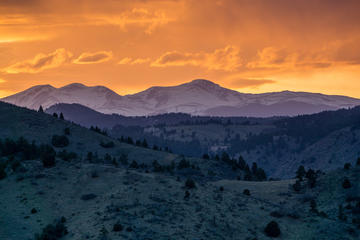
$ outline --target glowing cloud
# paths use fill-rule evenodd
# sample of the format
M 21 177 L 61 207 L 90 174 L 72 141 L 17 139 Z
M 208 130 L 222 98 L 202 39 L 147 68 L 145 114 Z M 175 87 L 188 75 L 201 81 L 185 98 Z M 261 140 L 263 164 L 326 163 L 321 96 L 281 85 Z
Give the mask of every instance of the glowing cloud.
M 182 66 L 192 65 L 193 66 L 200 66 L 212 70 L 234 71 L 238 69 L 242 65 L 242 61 L 240 56 L 240 52 L 238 48 L 234 46 L 227 46 L 221 49 L 217 49 L 210 53 L 183 53 L 176 51 L 167 52 L 151 63 L 152 68 L 153 67 Z
M 56 68 L 65 64 L 65 63 L 69 63 L 72 57 L 72 53 L 62 48 L 60 48 L 49 54 L 45 54 L 41 53 L 37 55 L 32 59 L 16 63 L 5 68 L 0 71 L 11 74 L 24 73 L 37 73 L 43 71 L 47 69 Z
M 140 58 L 134 59 L 127 57 L 126 57 L 122 59 L 118 62 L 118 64 L 123 65 L 131 65 L 142 64 L 150 62 L 152 60 L 149 58 Z
M 87 52 L 83 53 L 76 59 L 73 62 L 77 64 L 91 64 L 100 63 L 108 61 L 112 58 L 113 55 L 111 51 L 100 51 L 98 52 L 91 53 Z
M 328 54 L 325 54 L 321 51 L 316 51 L 304 53 L 295 51 L 290 53 L 288 50 L 283 48 L 268 47 L 258 51 L 256 60 L 248 62 L 246 66 L 250 69 L 267 69 L 269 68 L 286 70 L 291 69 L 300 69 L 307 68 L 314 69 L 323 68 L 327 68 L 331 66 L 336 63 L 336 59 L 331 60 L 330 51 L 328 51 Z
M 108 15 L 91 17 L 90 21 L 94 21 L 95 25 L 114 25 L 118 26 L 125 31 L 128 26 L 140 26 L 145 28 L 145 33 L 150 34 L 158 27 L 166 24 L 175 20 L 167 16 L 164 12 L 160 11 L 154 11 L 152 12 L 147 9 L 143 8 L 135 8 L 130 11 L 126 11 L 118 15 Z

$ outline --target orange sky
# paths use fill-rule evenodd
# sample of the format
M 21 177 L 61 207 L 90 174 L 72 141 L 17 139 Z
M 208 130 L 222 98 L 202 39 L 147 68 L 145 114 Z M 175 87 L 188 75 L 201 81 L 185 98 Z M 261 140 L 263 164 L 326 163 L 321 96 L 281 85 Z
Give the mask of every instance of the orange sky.
M 167 86 L 187 82 L 197 78 L 205 78 L 241 92 L 262 92 L 288 90 L 317 92 L 346 95 L 360 98 L 360 1 L 316 0 L 309 1 L 299 0 L 110 0 L 0 0 L 0 98 L 38 84 L 50 84 L 57 87 L 74 82 L 79 82 L 89 85 L 104 85 L 121 94 L 133 93 L 155 85 Z

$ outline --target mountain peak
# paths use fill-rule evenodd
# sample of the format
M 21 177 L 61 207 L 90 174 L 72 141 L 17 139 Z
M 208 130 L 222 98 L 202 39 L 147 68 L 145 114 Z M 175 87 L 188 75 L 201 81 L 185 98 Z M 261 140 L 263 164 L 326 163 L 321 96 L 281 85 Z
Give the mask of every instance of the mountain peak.
M 27 90 L 31 90 L 32 88 L 32 90 L 47 89 L 54 89 L 56 88 L 49 84 L 45 84 L 43 85 L 37 85 L 30 88 Z
M 193 85 L 204 86 L 219 86 L 219 85 L 211 81 L 204 79 L 194 79 L 196 80 L 192 80 L 191 82 L 185 84 Z
M 79 83 L 72 83 L 67 85 L 66 85 L 60 88 L 61 89 L 79 89 L 86 88 L 88 87 L 83 84 Z

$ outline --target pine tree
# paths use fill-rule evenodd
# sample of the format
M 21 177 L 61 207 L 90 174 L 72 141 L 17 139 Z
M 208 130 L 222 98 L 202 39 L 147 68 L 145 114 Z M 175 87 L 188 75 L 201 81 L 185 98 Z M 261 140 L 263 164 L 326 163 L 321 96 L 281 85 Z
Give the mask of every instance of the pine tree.
M 344 210 L 341 204 L 340 203 L 338 210 L 338 218 L 343 221 L 346 221 L 347 218 L 345 214 L 344 215 Z
M 301 180 L 302 182 L 304 175 L 305 177 L 306 172 L 304 167 L 305 166 L 301 165 L 296 172 L 296 178 L 298 178 L 300 182 Z
M 310 202 L 310 211 L 314 213 L 318 213 L 317 206 L 317 204 L 315 200 L 313 198 Z
M 138 163 L 134 160 L 133 160 L 129 167 L 131 168 L 135 168 L 135 169 L 139 168 L 139 167 Z
M 204 154 L 203 154 L 202 158 L 205 159 L 210 159 L 210 156 L 206 153 Z
M 306 178 L 308 179 L 308 182 L 311 188 L 315 187 L 317 175 L 316 174 L 314 171 L 315 170 L 309 169 L 306 174 Z
M 247 163 L 245 166 L 245 171 L 244 169 L 245 173 L 244 180 L 247 181 L 251 181 L 252 179 L 252 175 L 249 167 Z
M 242 156 L 240 155 L 238 162 L 239 168 L 242 170 L 244 170 L 246 165 L 246 163 Z
M 295 184 L 293 184 L 293 187 L 294 191 L 299 192 L 301 189 L 301 185 L 300 180 L 296 180 Z
M 343 188 L 346 189 L 351 188 L 351 184 L 348 178 L 345 178 L 342 184 Z
M 62 120 L 64 120 L 64 117 L 62 112 L 61 111 L 59 119 L 60 118 Z
M 145 138 L 142 143 L 142 147 L 147 148 L 148 148 L 148 144 Z
M 38 112 L 43 113 L 44 111 L 42 106 L 40 104 L 39 110 L 38 108 Z
M 257 168 L 257 163 L 253 162 L 252 167 L 252 172 L 255 176 L 256 175 L 258 167 Z

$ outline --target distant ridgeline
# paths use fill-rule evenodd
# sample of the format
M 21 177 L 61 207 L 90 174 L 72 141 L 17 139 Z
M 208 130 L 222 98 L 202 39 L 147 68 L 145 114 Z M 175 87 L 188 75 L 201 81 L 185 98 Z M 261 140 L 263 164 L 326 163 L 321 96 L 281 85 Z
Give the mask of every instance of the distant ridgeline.
M 250 163 L 255 162 L 264 167 L 266 172 L 275 177 L 292 177 L 297 166 L 301 165 L 317 169 L 329 170 L 342 166 L 345 162 L 358 157 L 360 146 L 360 107 L 323 112 L 315 114 L 292 117 L 255 118 L 239 117 L 217 117 L 195 116 L 179 113 L 173 113 L 144 117 L 127 117 L 116 115 L 106 115 L 77 104 L 58 104 L 45 111 L 50 113 L 63 112 L 67 119 L 87 127 L 93 126 L 106 131 L 108 135 L 118 138 L 125 138 L 130 137 L 136 140 L 146 140 L 148 144 L 170 149 L 174 153 L 190 156 L 199 157 L 206 153 L 213 157 L 225 152 L 236 158 L 241 155 Z M 275 166 L 285 166 L 280 169 Z

